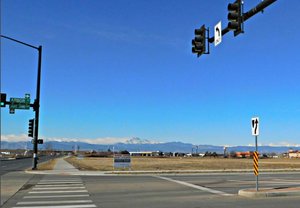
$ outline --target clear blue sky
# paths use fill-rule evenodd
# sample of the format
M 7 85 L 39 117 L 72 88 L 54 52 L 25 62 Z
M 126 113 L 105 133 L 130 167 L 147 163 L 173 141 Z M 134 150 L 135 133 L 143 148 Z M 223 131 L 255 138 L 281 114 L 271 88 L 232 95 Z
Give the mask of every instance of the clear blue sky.
M 214 25 L 221 20 L 223 29 L 227 24 L 227 4 L 233 1 L 225 0 L 150 0 L 85 0 L 1 0 L 1 34 L 9 36 L 36 46 L 43 45 L 43 51 L 40 122 L 40 135 L 45 138 L 113 138 L 136 137 L 163 142 L 168 141 L 179 141 L 197 144 L 240 145 L 254 143 L 250 125 L 251 117 L 259 116 L 261 122 L 259 144 L 281 143 L 300 144 L 300 60 L 299 56 L 300 40 L 299 1 L 289 1 L 279 0 L 267 8 L 263 14 L 257 14 L 245 23 L 245 33 L 234 38 L 232 31 L 223 37 L 223 41 L 217 48 L 211 43 L 211 54 L 197 58 L 191 51 L 191 41 L 194 37 L 194 29 L 204 24 L 213 31 Z M 2 38 L 1 43 L 1 91 L 7 93 L 9 97 L 23 97 L 28 91 L 35 98 L 37 63 L 38 51 Z M 28 119 L 34 117 L 33 111 L 18 111 L 13 115 L 9 114 L 9 108 L 1 108 L 1 134 L 27 134 Z M 261 0 L 245 0 L 245 12 L 257 4 Z

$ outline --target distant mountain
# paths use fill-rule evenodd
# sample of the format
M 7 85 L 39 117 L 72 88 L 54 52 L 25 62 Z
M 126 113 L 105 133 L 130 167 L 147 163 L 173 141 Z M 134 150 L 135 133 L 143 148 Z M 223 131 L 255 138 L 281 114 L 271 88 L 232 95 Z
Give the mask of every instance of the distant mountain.
M 196 152 L 200 153 L 211 152 L 223 153 L 223 146 L 205 145 L 194 145 L 189 143 L 175 142 L 157 143 L 151 142 L 147 140 L 143 140 L 138 138 L 134 138 L 129 140 L 124 143 L 117 143 L 113 145 L 90 144 L 83 142 L 66 142 L 52 141 L 46 142 L 42 145 L 39 145 L 39 149 L 67 150 L 73 150 L 76 148 L 87 151 L 93 150 L 98 151 L 107 151 L 108 149 L 118 151 L 124 150 L 131 151 L 151 151 L 174 152 L 182 152 L 187 153 Z M 300 147 L 272 146 L 259 146 L 259 152 L 264 153 L 282 153 L 286 152 L 291 149 L 298 150 L 300 149 Z M 32 145 L 31 142 L 13 142 L 1 141 L 1 149 L 32 149 Z M 254 151 L 255 147 L 249 146 L 236 146 L 234 147 L 228 147 L 226 152 L 237 151 Z
M 125 144 L 155 144 L 157 143 L 149 140 L 143 139 L 136 137 L 134 137 L 130 139 L 126 141 L 125 140 Z

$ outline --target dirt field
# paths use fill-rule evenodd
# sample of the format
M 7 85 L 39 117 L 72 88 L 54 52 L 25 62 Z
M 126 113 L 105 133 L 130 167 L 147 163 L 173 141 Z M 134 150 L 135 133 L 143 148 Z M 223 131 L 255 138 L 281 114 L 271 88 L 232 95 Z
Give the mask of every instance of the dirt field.
M 167 158 L 137 157 L 132 157 L 131 170 L 139 171 L 148 170 L 218 170 L 239 169 L 244 170 L 253 168 L 253 159 L 239 159 L 217 158 L 181 158 L 177 157 Z M 69 162 L 81 170 L 94 170 L 109 171 L 113 170 L 113 158 L 93 158 L 95 157 L 79 159 L 75 157 L 71 157 L 66 159 Z M 300 168 L 300 159 L 259 159 L 259 169 L 289 169 Z

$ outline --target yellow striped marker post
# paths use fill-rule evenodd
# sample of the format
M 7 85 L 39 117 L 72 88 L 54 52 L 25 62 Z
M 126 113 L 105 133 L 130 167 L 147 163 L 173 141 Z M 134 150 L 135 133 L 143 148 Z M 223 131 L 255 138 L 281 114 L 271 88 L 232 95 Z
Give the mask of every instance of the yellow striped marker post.
M 258 177 L 259 173 L 258 166 L 258 153 L 256 150 L 253 154 L 253 162 L 254 174 L 256 177 L 256 191 L 258 191 Z
M 254 167 L 254 173 L 256 177 L 256 191 L 258 191 L 258 173 L 259 175 L 258 166 L 258 151 L 257 138 L 259 134 L 259 117 L 255 117 L 251 119 L 252 135 L 255 136 L 255 151 L 253 155 L 254 165 L 253 163 Z
M 258 164 L 258 153 L 256 150 L 253 154 L 253 163 L 254 173 L 257 177 L 259 175 Z

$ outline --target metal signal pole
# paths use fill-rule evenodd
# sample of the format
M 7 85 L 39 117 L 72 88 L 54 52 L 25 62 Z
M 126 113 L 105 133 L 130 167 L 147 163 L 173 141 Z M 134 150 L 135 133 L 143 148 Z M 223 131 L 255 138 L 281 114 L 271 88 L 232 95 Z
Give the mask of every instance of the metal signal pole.
M 37 164 L 38 156 L 37 158 L 38 148 L 38 141 L 39 117 L 40 99 L 40 89 L 41 75 L 41 71 L 42 53 L 42 46 L 39 46 L 38 49 L 39 54 L 38 61 L 38 67 L 37 82 L 36 99 L 34 103 L 35 119 L 34 138 L 34 150 L 33 161 L 33 165 L 32 169 L 34 170 L 37 169 Z
M 23 42 L 3 35 L 0 36 L 3 38 L 5 38 L 21 44 L 38 50 L 38 64 L 37 83 L 36 98 L 32 106 L 34 111 L 35 111 L 34 132 L 34 136 L 33 153 L 34 151 L 33 157 L 33 161 L 32 170 L 36 170 L 37 168 L 37 162 L 38 156 L 37 158 L 38 148 L 38 136 L 39 118 L 40 98 L 40 88 L 41 76 L 41 72 L 42 52 L 42 46 L 37 47 Z

